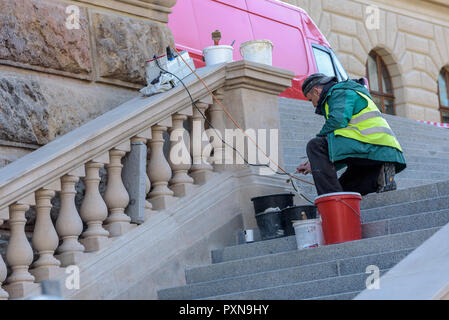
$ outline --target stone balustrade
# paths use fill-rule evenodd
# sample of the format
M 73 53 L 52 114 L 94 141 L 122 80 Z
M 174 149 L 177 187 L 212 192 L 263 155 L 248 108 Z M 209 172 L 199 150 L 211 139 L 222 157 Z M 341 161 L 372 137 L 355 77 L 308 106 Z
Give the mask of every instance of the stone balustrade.
M 9 219 L 7 220 L 11 233 L 6 256 L 6 262 L 13 272 L 6 278 L 6 264 L 0 259 L 0 284 L 6 281 L 5 290 L 0 290 L 0 298 L 24 298 L 35 288 L 36 283 L 54 278 L 63 268 L 81 262 L 85 253 L 98 251 L 107 246 L 111 238 L 120 236 L 137 226 L 125 212 L 130 200 L 130 196 L 123 182 L 122 175 L 122 158 L 131 151 L 130 141 L 142 141 L 142 138 L 133 137 L 105 153 L 90 160 L 81 167 L 68 173 L 16 203 L 9 205 Z M 152 135 L 149 141 L 150 161 L 142 167 L 147 169 L 136 173 L 144 179 L 144 192 L 140 194 L 132 194 L 133 198 L 140 197 L 144 206 L 142 215 L 146 216 L 148 211 L 163 210 L 179 197 L 186 195 L 194 190 L 194 179 L 189 176 L 192 156 L 189 152 L 189 140 L 184 139 L 183 121 L 193 121 L 192 106 L 174 114 L 169 121 L 163 121 L 151 126 Z M 35 207 L 36 217 L 31 245 L 25 232 L 26 219 L 25 214 L 31 207 Z M 170 143 L 170 154 L 174 155 L 168 162 L 163 150 L 164 139 L 162 134 L 166 131 L 168 126 L 172 126 L 170 130 L 171 136 L 176 137 L 176 143 Z M 74 186 L 81 178 L 85 186 L 85 191 L 79 213 L 76 208 L 75 197 L 77 192 Z M 57 195 L 60 199 L 59 217 L 53 223 L 50 213 L 52 206 L 51 200 Z M 106 190 L 102 196 L 99 188 L 101 180 L 100 171 L 105 166 L 107 173 Z M 38 259 L 33 263 L 33 248 L 37 253 Z M 152 188 L 149 194 L 149 203 L 145 201 L 151 184 Z M 185 151 L 177 158 L 179 149 Z
M 148 98 L 136 98 L 56 140 L 0 170 L 0 225 L 4 223 L 10 233 L 5 262 L 0 255 L 0 299 L 13 299 L 27 297 L 41 281 L 55 278 L 63 272 L 65 267 L 78 264 L 87 257 L 111 244 L 113 239 L 123 235 L 147 220 L 149 216 L 169 207 L 178 199 L 194 192 L 198 185 L 207 183 L 223 160 L 223 146 L 217 138 L 206 149 L 207 141 L 203 141 L 205 134 L 205 111 L 209 109 L 209 121 L 219 130 L 223 130 L 226 124 L 224 113 L 210 97 L 207 91 L 199 81 L 191 76 L 186 82 L 198 108 L 194 107 L 182 87 L 177 87 L 166 93 Z M 197 71 L 221 102 L 225 97 L 226 65 L 221 65 L 213 68 L 204 68 Z M 35 218 L 31 241 L 27 236 L 25 228 L 30 207 L 35 210 Z M 57 219 L 52 219 L 51 210 L 54 197 L 59 199 Z M 240 67 L 244 69 L 253 66 L 240 61 Z M 283 81 L 293 75 L 288 72 L 284 72 Z M 77 193 L 83 200 L 77 204 Z M 80 179 L 85 189 L 79 189 Z M 261 74 L 265 67 L 258 67 Z M 164 138 L 166 131 L 170 137 Z M 164 151 L 164 143 L 169 151 Z

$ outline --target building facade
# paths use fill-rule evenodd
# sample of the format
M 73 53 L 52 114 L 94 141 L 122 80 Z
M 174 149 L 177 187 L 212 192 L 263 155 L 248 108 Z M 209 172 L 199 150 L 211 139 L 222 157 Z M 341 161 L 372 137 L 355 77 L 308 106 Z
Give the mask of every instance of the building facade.
M 166 46 L 175 42 L 166 21 L 177 0 L 0 0 L 0 168 L 109 110 L 138 95 L 138 89 L 145 85 L 145 60 L 164 52 Z M 306 10 L 325 35 L 351 77 L 357 78 L 368 76 L 373 94 L 382 111 L 417 120 L 449 122 L 449 1 L 445 0 L 375 0 L 283 0 Z
M 0 168 L 5 165 L 65 134 L 138 95 L 138 90 L 145 85 L 145 62 L 153 57 L 165 53 L 166 46 L 174 43 L 172 33 L 166 24 L 172 7 L 176 4 L 176 0 L 100 0 L 0 0 Z
M 449 85 L 449 0 L 418 0 L 414 1 L 400 0 L 284 0 L 284 2 L 303 8 L 311 17 L 326 37 L 337 54 L 349 75 L 354 78 L 367 77 L 374 97 L 379 107 L 384 112 L 412 119 L 440 122 L 449 122 L 449 103 L 448 99 Z

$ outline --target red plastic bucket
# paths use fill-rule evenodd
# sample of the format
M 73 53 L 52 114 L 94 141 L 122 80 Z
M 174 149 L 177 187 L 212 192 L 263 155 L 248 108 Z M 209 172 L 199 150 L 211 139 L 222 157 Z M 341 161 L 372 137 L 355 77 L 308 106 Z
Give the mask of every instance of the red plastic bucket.
M 359 193 L 349 192 L 340 192 L 338 193 L 332 193 L 321 195 L 315 199 L 315 204 L 321 217 L 323 233 L 326 245 L 339 243 L 361 239 L 361 232 L 360 205 L 361 196 Z

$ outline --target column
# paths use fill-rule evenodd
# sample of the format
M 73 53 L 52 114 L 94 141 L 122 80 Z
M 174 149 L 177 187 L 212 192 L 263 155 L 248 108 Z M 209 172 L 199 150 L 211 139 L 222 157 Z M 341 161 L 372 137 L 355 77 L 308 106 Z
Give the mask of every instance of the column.
M 167 161 L 163 152 L 163 143 L 164 145 L 163 133 L 167 130 L 167 126 L 157 124 L 152 127 L 152 139 L 149 140 L 150 148 L 150 158 L 148 166 L 148 175 L 151 182 L 152 188 L 150 192 L 150 200 L 155 210 L 162 210 L 168 207 L 173 202 L 175 198 L 173 197 L 174 193 L 168 187 L 168 181 L 171 179 L 172 173 L 169 163 Z
M 174 175 L 170 181 L 170 188 L 174 193 L 175 196 L 180 197 L 184 196 L 188 193 L 191 192 L 194 187 L 193 183 L 194 181 L 187 173 L 191 166 L 192 159 L 191 158 L 190 153 L 186 144 L 185 137 L 186 130 L 184 129 L 183 122 L 187 119 L 187 115 L 181 114 L 176 114 L 172 116 L 173 126 L 170 131 L 170 150 L 169 163 Z
M 203 141 L 203 137 L 205 136 L 205 120 L 203 116 L 210 104 L 200 101 L 195 103 L 198 108 L 194 107 L 191 119 L 191 142 L 192 164 L 190 171 L 190 175 L 194 180 L 195 184 L 203 185 L 213 174 L 213 166 L 207 161 L 210 154 L 209 150 L 206 148 L 210 147 L 209 141 Z
M 32 240 L 33 248 L 39 253 L 39 259 L 34 262 L 31 272 L 35 278 L 36 282 L 53 278 L 61 271 L 60 266 L 60 261 L 54 257 L 54 253 L 57 248 L 59 243 L 59 239 L 50 216 L 50 211 L 52 207 L 51 200 L 55 196 L 55 191 L 50 189 L 43 188 L 35 192 L 36 200 L 36 220 Z
M 129 196 L 122 179 L 122 171 L 123 165 L 121 164 L 121 160 L 125 155 L 125 154 L 131 150 L 130 141 L 109 151 L 110 163 L 106 166 L 108 173 L 108 177 L 107 188 L 104 197 L 105 202 L 109 210 L 109 216 L 106 220 L 105 229 L 109 231 L 111 237 L 114 237 L 122 235 L 137 225 L 131 225 L 131 218 L 125 214 L 125 210 L 129 202 Z
M 12 271 L 11 275 L 7 279 L 8 284 L 5 288 L 11 299 L 27 297 L 26 296 L 38 286 L 34 283 L 35 277 L 29 273 L 29 268 L 33 260 L 33 250 L 26 236 L 25 229 L 26 220 L 25 213 L 30 207 L 30 205 L 35 205 L 34 193 L 25 199 L 10 206 L 9 209 L 9 222 L 11 233 L 6 254 L 6 260 Z
M 86 176 L 83 180 L 85 184 L 85 195 L 80 210 L 80 215 L 82 219 L 87 225 L 87 230 L 83 232 L 81 242 L 85 248 L 86 252 L 97 251 L 103 248 L 107 243 L 109 232 L 104 229 L 102 225 L 108 214 L 108 209 L 99 191 L 99 186 L 100 180 L 99 171 L 104 165 L 104 164 L 109 162 L 109 157 L 107 153 L 99 159 L 95 159 L 85 164 Z
M 225 140 L 225 120 L 224 118 L 225 114 L 221 106 L 214 100 L 213 104 L 209 108 L 210 121 L 212 125 L 215 129 L 209 127 L 208 131 L 209 137 L 213 137 L 211 143 L 213 147 L 213 155 L 210 159 L 216 169 L 224 168 L 226 163 L 232 164 L 232 158 L 226 161 L 225 146 L 222 140 Z M 224 93 L 223 89 L 218 89 L 214 94 L 219 102 L 223 104 L 224 97 Z
M 69 173 L 61 178 L 61 190 L 60 195 L 61 205 L 59 214 L 56 223 L 56 229 L 61 240 L 62 240 L 62 244 L 57 249 L 58 255 L 55 257 L 60 261 L 62 266 L 76 265 L 79 264 L 83 257 L 84 247 L 78 240 L 83 230 L 83 224 L 75 204 L 75 199 L 76 193 L 75 184 L 79 181 L 79 177 L 85 177 L 84 165 L 76 170 Z

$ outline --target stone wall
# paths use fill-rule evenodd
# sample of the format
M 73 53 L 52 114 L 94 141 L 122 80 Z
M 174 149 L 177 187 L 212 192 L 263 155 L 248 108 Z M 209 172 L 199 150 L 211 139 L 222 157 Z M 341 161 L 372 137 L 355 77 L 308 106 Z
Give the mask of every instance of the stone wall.
M 369 52 L 373 50 L 381 55 L 389 70 L 393 83 L 396 100 L 395 105 L 397 115 L 417 120 L 440 121 L 437 79 L 442 68 L 449 65 L 449 3 L 442 1 L 419 0 L 415 1 L 398 0 L 394 1 L 378 0 L 373 1 L 363 0 L 285 0 L 283 1 L 304 9 L 309 14 L 328 40 L 351 77 L 362 77 L 367 75 L 365 66 Z M 367 27 L 366 21 L 370 14 L 367 9 L 369 5 L 376 5 L 379 9 L 379 28 L 371 30 Z
M 137 95 L 139 89 L 145 85 L 145 61 L 155 55 L 164 54 L 166 46 L 174 44 L 173 36 L 166 25 L 171 8 L 177 1 L 141 0 L 130 1 L 114 0 L 92 1 L 88 0 L 70 1 L 44 0 L 0 0 L 0 167 L 68 132 Z

